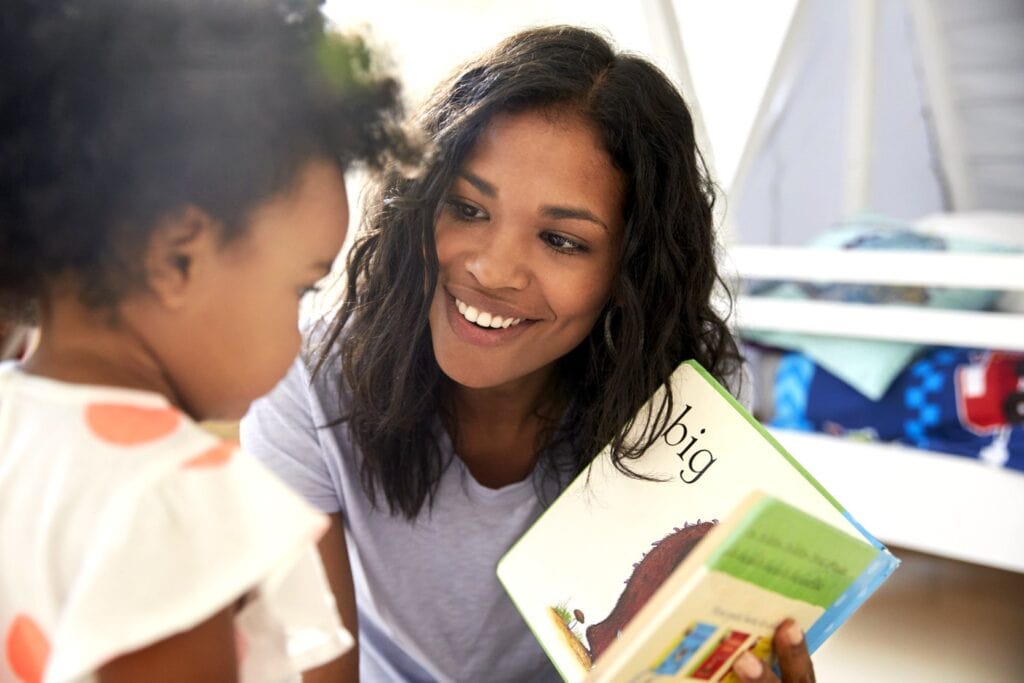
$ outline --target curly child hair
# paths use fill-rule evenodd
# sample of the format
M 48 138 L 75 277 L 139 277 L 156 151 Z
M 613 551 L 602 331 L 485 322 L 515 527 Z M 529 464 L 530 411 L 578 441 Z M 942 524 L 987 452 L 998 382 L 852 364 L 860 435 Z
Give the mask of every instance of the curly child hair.
M 612 159 L 627 179 L 624 241 L 609 303 L 588 338 L 559 362 L 559 378 L 568 403 L 567 413 L 546 432 L 546 442 L 539 445 L 539 463 L 551 473 L 578 472 L 609 442 L 616 462 L 624 471 L 670 420 L 672 406 L 668 400 L 648 418 L 640 438 L 626 439 L 633 415 L 684 359 L 694 358 L 720 380 L 734 379 L 741 359 L 732 332 L 712 304 L 712 295 L 720 285 L 713 220 L 714 189 L 695 141 L 692 118 L 680 94 L 662 72 L 641 57 L 616 52 L 602 36 L 580 28 L 557 26 L 527 30 L 511 37 L 463 69 L 437 91 L 422 113 L 421 124 L 436 148 L 423 173 L 410 179 L 395 172 L 385 181 L 348 258 L 347 295 L 328 333 L 319 368 L 340 340 L 341 380 L 350 397 L 344 417 L 363 455 L 362 481 L 373 501 L 381 491 L 391 512 L 413 517 L 433 499 L 446 462 L 438 444 L 437 415 L 445 415 L 445 381 L 433 354 L 427 316 L 439 272 L 433 238 L 436 213 L 467 154 L 495 114 L 542 110 L 578 114 L 596 126 Z
M 363 40 L 328 33 L 316 0 L 59 0 L 52 2 L 9 0 L 0 10 L 0 62 L 6 66 L 0 89 L 0 291 L 0 310 L 22 309 L 45 300 L 55 278 L 71 274 L 85 304 L 93 307 L 114 305 L 140 281 L 139 256 L 157 222 L 195 204 L 222 224 L 224 242 L 243 234 L 247 215 L 258 203 L 286 189 L 313 156 L 335 161 L 342 169 L 354 161 L 381 168 L 388 157 L 413 153 L 401 132 L 397 83 L 378 74 Z

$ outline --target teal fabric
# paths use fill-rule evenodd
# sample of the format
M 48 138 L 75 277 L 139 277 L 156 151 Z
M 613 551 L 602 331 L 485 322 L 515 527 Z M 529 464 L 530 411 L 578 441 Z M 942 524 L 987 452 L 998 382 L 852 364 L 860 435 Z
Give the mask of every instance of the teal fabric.
M 916 356 L 925 346 L 909 343 L 782 332 L 749 330 L 742 333 L 745 339 L 769 346 L 803 352 L 821 366 L 871 400 L 879 400 L 896 377 Z

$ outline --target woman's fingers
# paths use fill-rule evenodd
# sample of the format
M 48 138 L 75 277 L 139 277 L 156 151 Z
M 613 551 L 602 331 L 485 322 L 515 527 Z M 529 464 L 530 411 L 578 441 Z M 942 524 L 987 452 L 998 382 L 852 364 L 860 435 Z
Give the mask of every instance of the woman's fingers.
M 751 652 L 747 651 L 738 658 L 733 665 L 732 670 L 742 683 L 778 683 L 778 678 L 775 677 L 770 668 L 754 655 Z
M 778 660 L 783 683 L 814 683 L 815 679 L 812 663 L 807 650 L 803 633 L 793 620 L 787 619 L 776 630 L 774 636 L 774 647 Z M 779 680 L 768 666 L 748 651 L 739 657 L 733 665 L 732 670 L 742 683 L 779 683 Z
M 783 683 L 814 683 L 815 679 L 813 667 L 807 648 L 803 632 L 792 619 L 786 619 L 776 630 L 774 638 L 774 646 L 778 659 Z

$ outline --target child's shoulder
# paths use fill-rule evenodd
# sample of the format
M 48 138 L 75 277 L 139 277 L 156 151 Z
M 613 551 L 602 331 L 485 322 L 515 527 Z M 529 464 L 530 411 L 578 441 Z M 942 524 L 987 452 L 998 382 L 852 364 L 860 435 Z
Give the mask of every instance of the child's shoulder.
M 111 386 L 70 383 L 28 374 L 12 363 L 2 363 L 0 369 L 0 417 L 8 430 L 20 433 L 20 441 L 33 441 L 53 453 L 69 451 L 68 455 L 87 462 L 90 468 L 106 469 L 102 465 L 108 458 L 119 471 L 128 471 L 132 468 L 116 461 L 121 460 L 147 468 L 156 462 L 185 460 L 194 455 L 195 449 L 213 445 L 218 441 L 158 393 Z M 131 452 L 143 457 L 124 458 Z
M 111 512 L 116 508 L 131 516 L 155 504 L 163 506 L 165 513 L 186 516 L 207 506 L 226 504 L 224 489 L 243 489 L 252 478 L 263 479 L 263 470 L 253 459 L 241 456 L 237 443 L 211 434 L 157 393 L 115 387 L 74 384 L 28 375 L 8 363 L 0 367 L 0 460 L 8 464 L 8 475 L 47 488 L 41 493 L 63 502 L 64 508 Z

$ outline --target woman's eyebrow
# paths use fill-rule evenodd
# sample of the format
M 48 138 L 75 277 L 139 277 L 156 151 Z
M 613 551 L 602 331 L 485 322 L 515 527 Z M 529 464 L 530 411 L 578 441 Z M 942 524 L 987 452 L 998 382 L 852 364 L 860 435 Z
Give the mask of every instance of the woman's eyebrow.
M 562 206 L 543 206 L 542 211 L 543 215 L 553 219 L 573 219 L 589 221 L 599 225 L 607 231 L 608 227 L 606 224 L 591 212 L 583 208 Z
M 542 208 L 542 214 L 555 220 L 564 219 L 570 219 L 583 220 L 595 223 L 607 231 L 609 229 L 606 223 L 598 218 L 595 214 L 583 208 L 567 206 L 555 206 L 547 205 Z M 459 176 L 468 182 L 481 193 L 489 197 L 496 197 L 498 192 L 495 186 L 469 171 L 463 169 L 459 172 Z
M 470 172 L 466 170 L 459 171 L 459 176 L 467 181 L 483 194 L 492 198 L 497 196 L 497 189 L 495 186 Z

